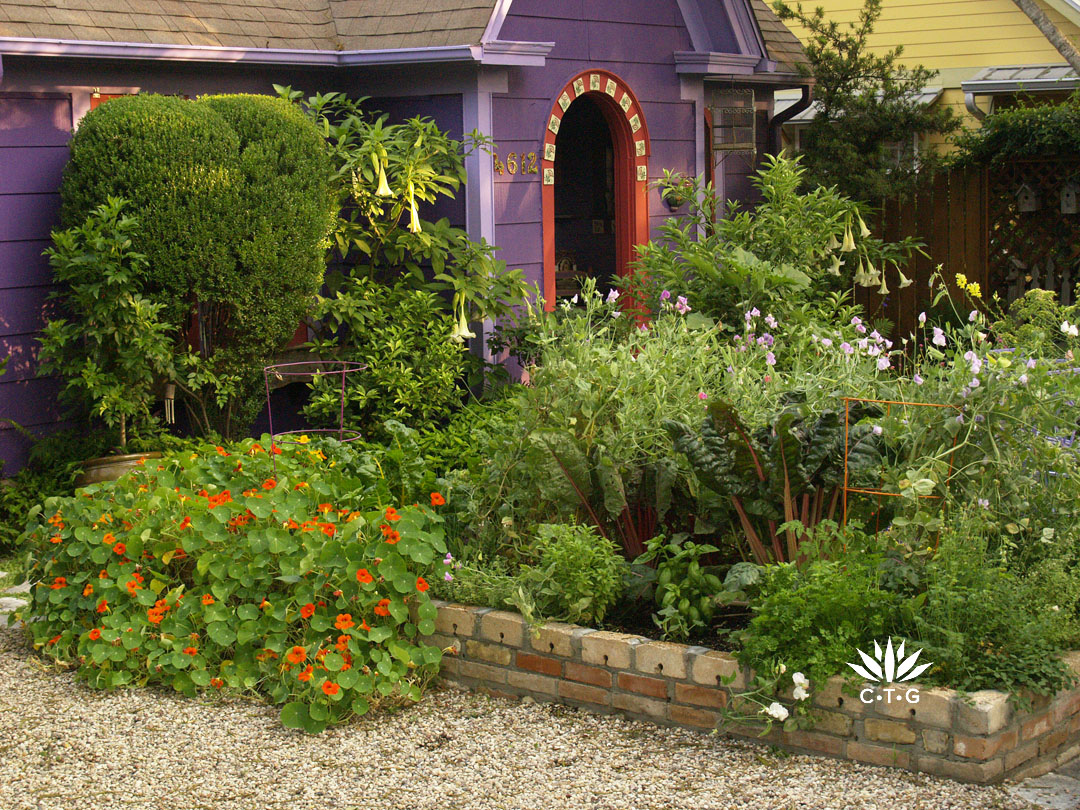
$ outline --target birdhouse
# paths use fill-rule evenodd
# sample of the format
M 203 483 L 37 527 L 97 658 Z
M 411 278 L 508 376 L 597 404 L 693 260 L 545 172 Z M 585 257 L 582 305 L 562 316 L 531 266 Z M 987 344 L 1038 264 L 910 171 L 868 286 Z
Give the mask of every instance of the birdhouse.
M 1022 184 L 1019 188 L 1016 193 L 1018 208 L 1019 212 L 1032 212 L 1041 209 L 1041 202 L 1033 189 L 1028 184 Z
M 1060 194 L 1060 209 L 1062 214 L 1077 214 L 1080 210 L 1080 203 L 1077 202 L 1080 197 L 1080 181 L 1072 180 L 1063 185 Z

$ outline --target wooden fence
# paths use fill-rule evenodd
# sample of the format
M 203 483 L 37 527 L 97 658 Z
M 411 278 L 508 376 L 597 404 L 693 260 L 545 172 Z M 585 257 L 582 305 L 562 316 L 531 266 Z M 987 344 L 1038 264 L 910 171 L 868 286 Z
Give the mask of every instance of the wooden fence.
M 875 288 L 857 288 L 856 298 L 874 318 L 886 318 L 895 324 L 894 335 L 905 336 L 916 331 L 918 314 L 930 306 L 929 278 L 939 266 L 957 301 L 963 300 L 954 283 L 958 272 L 980 285 L 985 300 L 995 293 L 1007 303 L 1033 288 L 1053 289 L 1065 304 L 1074 303 L 1074 288 L 1080 281 L 1080 160 L 1056 161 L 1016 161 L 994 169 L 966 169 L 940 173 L 911 199 L 886 201 L 875 229 L 888 242 L 912 235 L 925 243 L 925 256 L 917 255 L 904 271 L 915 283 L 900 291 L 894 273 L 888 273 L 890 293 L 882 297 Z

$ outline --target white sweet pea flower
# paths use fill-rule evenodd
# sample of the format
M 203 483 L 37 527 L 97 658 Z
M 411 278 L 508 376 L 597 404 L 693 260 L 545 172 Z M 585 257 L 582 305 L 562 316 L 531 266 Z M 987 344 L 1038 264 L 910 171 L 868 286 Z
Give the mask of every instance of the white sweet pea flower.
M 1067 320 L 1062 323 L 1061 328 L 1062 333 L 1072 337 L 1077 337 L 1080 333 L 1080 327 L 1076 324 L 1070 324 Z
M 787 669 L 786 665 L 780 662 L 779 667 L 779 672 L 780 674 L 784 674 L 786 673 Z
M 808 690 L 801 686 L 797 686 L 793 691 L 793 696 L 795 700 L 800 701 L 804 700 L 808 698 L 810 694 Z
M 803 673 L 799 672 L 795 672 L 792 677 L 792 680 L 796 687 L 807 688 L 809 687 L 809 681 Z
M 605 298 L 606 303 L 610 304 L 614 302 L 619 298 L 620 294 L 619 290 L 615 289 L 611 289 L 607 295 L 606 300 Z
M 777 702 L 774 702 L 760 711 L 767 714 L 774 719 L 783 722 L 788 718 L 789 712 L 784 706 Z

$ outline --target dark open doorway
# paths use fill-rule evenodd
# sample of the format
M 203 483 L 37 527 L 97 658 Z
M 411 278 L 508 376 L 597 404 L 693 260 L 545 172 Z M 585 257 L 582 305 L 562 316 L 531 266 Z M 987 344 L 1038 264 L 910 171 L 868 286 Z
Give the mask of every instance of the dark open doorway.
M 606 294 L 617 271 L 616 251 L 615 182 L 613 142 L 608 124 L 599 106 L 586 96 L 576 99 L 567 110 L 562 120 L 556 140 L 554 199 L 554 224 L 557 298 L 571 296 L 577 293 L 583 280 L 590 276 L 595 278 L 598 291 Z

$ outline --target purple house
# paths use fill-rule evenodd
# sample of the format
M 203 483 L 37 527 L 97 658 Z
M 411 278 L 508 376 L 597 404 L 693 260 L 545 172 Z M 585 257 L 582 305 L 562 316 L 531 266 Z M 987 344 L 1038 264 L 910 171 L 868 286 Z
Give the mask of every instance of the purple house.
M 709 177 L 729 200 L 750 197 L 749 177 L 762 153 L 776 149 L 780 125 L 809 103 L 809 89 L 798 71 L 803 49 L 762 0 L 276 0 L 64 0 L 1 0 L 0 5 L 0 357 L 11 356 L 6 376 L 0 377 L 0 415 L 40 433 L 59 422 L 56 381 L 35 378 L 36 334 L 47 317 L 51 275 L 41 253 L 56 222 L 59 184 L 71 130 L 90 109 L 116 95 L 149 92 L 192 96 L 224 92 L 271 92 L 273 82 L 312 92 L 335 90 L 373 97 L 372 105 L 396 118 L 425 114 L 454 135 L 477 129 L 495 138 L 498 153 L 471 157 L 467 188 L 444 213 L 472 234 L 502 248 L 500 257 L 540 284 L 549 300 L 572 291 L 582 273 L 603 279 L 626 272 L 634 250 L 670 212 L 650 183 L 670 170 Z M 8 475 L 22 464 L 27 442 L 0 422 L 0 455 Z M 773 115 L 773 91 L 804 86 L 804 103 Z

